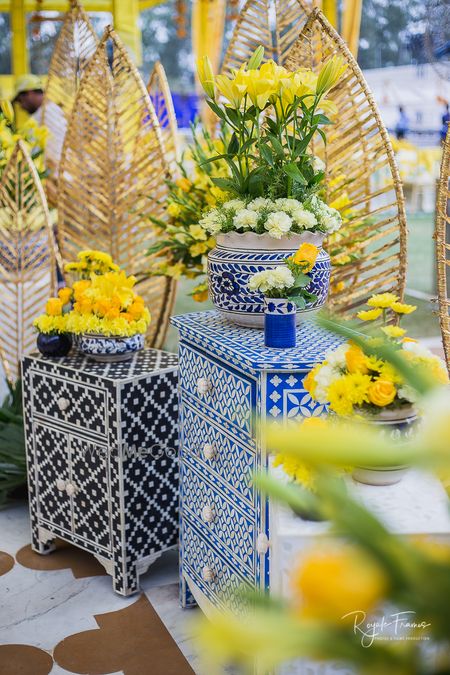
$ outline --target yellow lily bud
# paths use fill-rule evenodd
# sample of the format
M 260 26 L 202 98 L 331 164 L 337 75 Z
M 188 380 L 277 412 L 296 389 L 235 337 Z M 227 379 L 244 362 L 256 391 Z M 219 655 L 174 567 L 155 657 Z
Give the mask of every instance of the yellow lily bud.
M 210 60 L 209 60 L 208 56 L 205 56 L 197 61 L 197 72 L 199 80 L 205 92 L 210 99 L 215 100 L 215 79 Z
M 251 56 L 248 62 L 247 67 L 249 69 L 255 69 L 259 68 L 263 58 L 264 54 L 264 47 L 260 44 L 255 50 Z
M 2 113 L 7 120 L 11 125 L 14 121 L 14 109 L 10 101 L 8 100 L 3 100 L 1 101 L 0 102 L 0 109 Z
M 336 56 L 327 61 L 320 71 L 317 82 L 317 93 L 321 95 L 333 88 L 347 68 L 347 65 L 342 57 Z

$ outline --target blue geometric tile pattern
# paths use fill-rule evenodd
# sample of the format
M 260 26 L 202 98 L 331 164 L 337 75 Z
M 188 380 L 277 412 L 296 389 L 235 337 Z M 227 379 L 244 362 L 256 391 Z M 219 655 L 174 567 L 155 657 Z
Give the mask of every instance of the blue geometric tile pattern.
M 245 581 L 259 588 L 270 588 L 270 548 L 266 543 L 270 538 L 268 499 L 252 484 L 252 474 L 267 467 L 267 454 L 260 419 L 286 426 L 302 417 L 318 416 L 326 412 L 326 406 L 314 402 L 304 387 L 304 378 L 316 363 L 323 360 L 326 352 L 341 343 L 341 339 L 320 328 L 312 321 L 304 322 L 297 330 L 297 347 L 283 350 L 266 349 L 263 330 L 237 327 L 213 311 L 175 317 L 172 321 L 180 330 L 180 493 L 180 598 L 182 607 L 192 606 L 193 597 L 201 605 L 207 602 L 220 606 L 226 604 L 234 611 L 242 613 L 242 605 L 235 593 Z
M 288 370 L 309 369 L 324 359 L 325 354 L 330 348 L 334 348 L 344 340 L 316 325 L 313 320 L 304 320 L 297 329 L 297 346 L 289 349 L 269 349 L 264 346 L 264 331 L 241 327 L 229 322 L 215 310 L 205 312 L 189 314 L 172 318 L 172 323 L 181 330 L 184 338 L 203 348 L 210 354 L 229 360 L 229 354 L 233 353 L 233 362 L 240 365 L 246 370 Z

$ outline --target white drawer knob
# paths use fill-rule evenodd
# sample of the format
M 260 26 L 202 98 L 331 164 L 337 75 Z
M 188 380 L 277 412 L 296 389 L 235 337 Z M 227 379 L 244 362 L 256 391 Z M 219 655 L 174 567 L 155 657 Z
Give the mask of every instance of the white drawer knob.
M 201 377 L 203 378 L 198 378 L 197 383 L 197 393 L 200 395 L 204 395 L 208 393 L 212 388 L 212 384 L 207 378 Z
M 66 485 L 66 492 L 68 496 L 72 496 L 75 495 L 78 490 L 77 486 L 72 483 L 68 482 Z
M 266 554 L 269 548 L 270 544 L 270 542 L 266 534 L 261 532 L 258 536 L 257 538 L 256 545 L 256 549 L 258 553 L 258 554 L 262 555 Z
M 210 460 L 214 459 L 215 455 L 216 455 L 216 451 L 213 445 L 206 443 L 205 443 L 203 447 L 203 454 L 205 458 L 205 459 Z
M 66 481 L 63 479 L 60 478 L 56 480 L 56 486 L 58 490 L 62 492 L 66 490 Z
M 213 581 L 215 577 L 215 572 L 211 567 L 207 566 L 204 566 L 202 570 L 202 577 L 204 581 L 209 582 Z
M 215 513 L 213 509 L 208 505 L 205 505 L 202 510 L 202 518 L 205 522 L 210 523 L 214 521 L 215 517 Z
M 60 411 L 63 412 L 67 410 L 70 406 L 70 401 L 66 398 L 62 397 L 57 400 L 57 405 Z

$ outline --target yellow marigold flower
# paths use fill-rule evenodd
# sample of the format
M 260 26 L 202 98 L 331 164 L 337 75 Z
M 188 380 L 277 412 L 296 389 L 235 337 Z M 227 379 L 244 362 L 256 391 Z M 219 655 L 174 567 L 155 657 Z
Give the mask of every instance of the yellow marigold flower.
M 349 373 L 362 373 L 364 374 L 368 372 L 367 359 L 364 353 L 361 348 L 356 345 L 351 345 L 347 351 L 345 357 L 347 369 Z
M 308 243 L 303 243 L 294 255 L 293 260 L 295 264 L 302 266 L 304 272 L 307 273 L 313 268 L 320 250 L 315 245 Z
M 404 336 L 406 332 L 406 330 L 398 326 L 394 326 L 390 325 L 389 326 L 385 326 L 381 328 L 381 329 L 387 337 L 394 339 L 395 338 L 399 338 Z
M 207 244 L 202 242 L 199 242 L 190 246 L 189 251 L 192 256 L 195 257 L 204 253 L 208 250 Z
M 391 404 L 396 397 L 397 391 L 393 383 L 390 381 L 378 378 L 372 382 L 368 389 L 368 394 L 369 402 L 379 407 L 385 407 Z
M 417 310 L 417 306 L 412 305 L 398 302 L 393 302 L 390 308 L 396 313 L 399 314 L 409 314 Z
M 61 288 L 58 292 L 58 296 L 61 301 L 63 305 L 65 305 L 69 303 L 71 299 L 73 291 L 70 287 L 63 287 L 65 288 Z
M 317 383 L 315 377 L 323 365 L 319 364 L 310 370 L 306 376 L 303 381 L 303 385 L 304 389 L 310 393 L 313 398 L 317 387 Z
M 51 316 L 57 316 L 62 314 L 62 308 L 63 304 L 59 298 L 51 298 L 47 301 L 46 306 L 46 313 Z
M 192 293 L 192 297 L 194 301 L 199 302 L 203 302 L 207 300 L 208 298 L 208 290 L 206 289 L 207 290 L 203 290 Z
M 363 612 L 371 612 L 384 597 L 388 589 L 388 580 L 381 567 L 359 547 L 348 545 L 323 544 L 308 552 L 294 572 L 292 579 L 293 599 L 303 617 L 335 622 L 341 625 L 343 617 L 356 609 Z M 349 623 L 354 621 L 354 614 L 348 618 Z
M 136 320 L 140 319 L 143 313 L 144 308 L 143 304 L 139 303 L 133 302 L 128 309 L 128 313 Z
M 387 293 L 373 295 L 367 302 L 368 305 L 374 307 L 386 309 L 391 307 L 393 303 L 396 303 L 399 299 L 397 295 L 389 292 L 385 292 Z
M 120 309 L 119 309 L 116 307 L 111 307 L 107 312 L 105 316 L 108 319 L 117 319 L 120 315 Z
M 369 321 L 376 320 L 380 316 L 382 312 L 382 308 L 375 308 L 371 310 L 363 310 L 357 313 L 357 317 L 362 320 L 365 321 Z
M 91 280 L 80 280 L 73 283 L 73 290 L 76 298 L 85 292 L 87 288 L 89 288 L 91 284 Z
M 190 234 L 195 240 L 199 241 L 203 241 L 207 240 L 207 234 L 205 230 L 199 225 L 190 225 L 189 228 L 189 232 Z

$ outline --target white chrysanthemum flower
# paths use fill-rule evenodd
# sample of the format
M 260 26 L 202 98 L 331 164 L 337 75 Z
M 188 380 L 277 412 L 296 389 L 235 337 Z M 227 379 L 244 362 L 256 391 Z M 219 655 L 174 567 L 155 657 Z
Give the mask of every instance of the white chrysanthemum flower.
M 295 210 L 302 207 L 302 203 L 296 199 L 288 198 L 280 198 L 275 200 L 274 204 L 278 210 L 281 210 L 290 215 L 292 215 Z
M 317 226 L 317 218 L 313 213 L 302 208 L 298 208 L 292 212 L 292 217 L 296 225 L 305 229 L 311 229 Z
M 292 220 L 290 216 L 285 213 L 281 211 L 277 211 L 269 215 L 264 225 L 270 236 L 279 239 L 290 231 L 292 226 Z
M 200 219 L 199 224 L 204 229 L 209 233 L 215 235 L 221 231 L 221 223 L 219 217 L 219 213 L 217 209 L 213 209 L 207 213 Z
M 262 271 L 252 275 L 249 280 L 248 285 L 250 291 L 257 291 L 259 290 L 264 293 L 266 291 L 270 288 L 269 283 L 269 271 Z
M 258 197 L 248 203 L 247 206 L 248 209 L 256 211 L 260 211 L 264 208 L 270 208 L 274 206 L 274 202 L 266 198 Z
M 236 211 L 240 210 L 245 208 L 245 202 L 239 199 L 234 199 L 226 202 L 221 206 L 225 209 L 232 209 Z
M 270 275 L 269 277 L 272 284 L 272 288 L 280 289 L 293 287 L 295 283 L 294 277 L 290 270 L 284 265 L 277 267 L 270 271 Z
M 330 366 L 335 369 L 342 369 L 346 367 L 346 360 L 345 356 L 350 346 L 346 343 L 341 345 L 335 349 L 328 351 L 325 355 L 325 359 Z M 320 372 L 323 370 L 322 368 Z
M 397 394 L 399 398 L 407 401 L 411 403 L 417 403 L 420 397 L 417 391 L 412 387 L 406 384 L 404 384 L 397 390 Z
M 432 357 L 440 358 L 436 356 L 438 355 L 433 354 L 429 349 L 419 342 L 405 342 L 402 346 L 403 350 L 411 352 L 420 358 L 434 358 Z
M 256 228 L 258 220 L 258 213 L 249 209 L 244 208 L 236 213 L 233 219 L 233 224 L 237 229 L 244 228 L 249 228 L 253 229 Z

